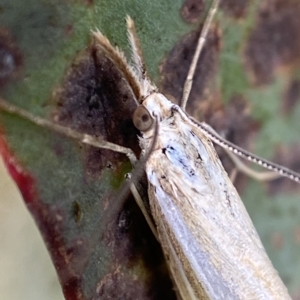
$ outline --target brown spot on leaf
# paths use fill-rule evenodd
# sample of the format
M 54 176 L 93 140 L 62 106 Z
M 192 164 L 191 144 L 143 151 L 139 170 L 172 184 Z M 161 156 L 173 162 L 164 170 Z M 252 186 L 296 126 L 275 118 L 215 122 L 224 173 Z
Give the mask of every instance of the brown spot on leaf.
M 35 219 L 43 235 L 46 244 L 50 252 L 54 264 L 58 273 L 64 294 L 66 299 L 82 299 L 82 281 L 81 277 L 89 257 L 90 250 L 88 241 L 79 244 L 76 240 L 67 242 L 63 234 L 65 228 L 64 226 L 67 219 L 63 212 L 56 208 L 43 203 L 37 199 L 37 201 L 33 206 L 31 203 L 27 203 L 28 207 Z M 64 222 L 57 220 L 57 215 L 62 216 Z
M 88 6 L 90 6 L 94 5 L 95 1 L 93 0 L 83 0 L 83 3 Z
M 222 2 L 221 0 L 220 6 L 224 11 L 227 14 L 235 18 L 240 18 L 244 16 L 246 12 L 247 7 L 249 3 L 249 0 L 223 0 Z
M 97 295 L 92 300 L 99 300 L 122 299 L 147 299 L 147 294 L 144 289 L 139 283 L 137 277 L 135 280 L 131 277 L 124 280 L 124 274 L 122 274 L 121 270 L 117 268 L 114 272 L 106 275 L 97 286 L 97 292 L 96 290 Z M 130 293 L 127 291 L 131 291 Z
M 103 299 L 101 295 L 105 292 L 109 295 L 114 295 L 119 290 L 120 296 L 112 299 L 175 299 L 175 295 L 167 271 L 159 244 L 152 234 L 139 209 L 134 203 L 134 199 L 130 198 L 125 204 L 123 210 L 119 215 L 118 222 L 113 222 L 108 225 L 103 238 L 104 242 L 109 245 L 110 253 L 114 258 L 114 264 L 110 265 L 111 269 L 106 278 L 102 279 L 97 288 L 97 297 L 94 299 Z M 140 277 L 134 279 L 135 285 L 132 285 L 133 278 L 129 278 L 122 270 L 119 266 L 132 266 L 141 261 L 143 262 L 143 269 L 147 270 L 151 269 L 154 272 L 142 272 Z M 117 268 L 119 270 L 118 274 L 114 273 Z M 124 297 L 125 293 L 130 296 Z M 142 190 L 146 192 L 146 187 Z M 105 280 L 109 277 L 109 281 Z M 139 286 L 138 290 L 135 286 Z
M 200 31 L 196 31 L 182 38 L 179 42 L 171 51 L 161 67 L 162 80 L 160 86 L 161 91 L 165 94 L 169 94 L 179 102 L 182 97 L 184 83 L 194 54 Z M 214 26 L 210 31 L 207 38 L 207 41 L 204 47 L 196 68 L 193 85 L 189 99 L 187 109 L 188 112 L 193 112 L 198 107 L 200 102 L 207 98 L 211 91 L 213 85 L 214 77 L 217 71 L 218 57 L 220 49 L 220 36 L 221 34 L 218 26 Z
M 74 30 L 74 26 L 71 24 L 67 24 L 64 28 L 64 32 L 65 34 L 68 38 L 73 34 Z
M 113 63 L 101 52 L 92 45 L 89 49 L 76 60 L 68 71 L 62 84 L 55 94 L 55 99 L 58 105 L 56 120 L 63 124 L 81 132 L 103 138 L 108 141 L 134 150 L 137 155 L 140 153 L 137 137 L 138 132 L 132 122 L 132 115 L 136 105 L 130 88 L 126 82 L 123 76 Z M 86 151 L 84 155 L 88 174 L 98 176 L 102 170 L 106 168 L 108 162 L 110 162 L 111 169 L 117 169 L 122 156 L 121 162 L 126 160 L 125 156 L 115 152 L 91 147 L 84 147 Z
M 188 23 L 197 23 L 204 12 L 205 10 L 205 5 L 203 1 L 204 0 L 186 0 L 183 4 L 183 5 L 180 12 L 183 19 Z
M 9 31 L 3 28 L 0 28 L 0 87 L 3 86 L 11 80 L 14 80 L 18 78 L 22 64 L 22 57 L 21 53 Z
M 256 25 L 250 34 L 244 51 L 245 63 L 247 74 L 252 83 L 258 85 L 266 84 L 271 82 L 275 72 L 282 70 L 287 70 L 299 66 L 300 60 L 300 2 L 291 0 L 275 0 L 271 1 L 263 1 L 256 20 Z
M 118 225 L 121 231 L 126 232 L 124 231 L 128 231 L 132 223 L 131 214 L 130 210 L 122 209 L 124 210 L 120 213 L 118 221 Z
M 293 80 L 289 85 L 286 91 L 285 92 L 282 103 L 281 112 L 285 115 L 287 115 L 291 113 L 295 107 L 296 105 L 300 100 L 300 80 Z
M 81 221 L 83 217 L 83 213 L 79 202 L 75 200 L 72 205 L 73 207 L 73 212 L 74 218 L 77 223 Z

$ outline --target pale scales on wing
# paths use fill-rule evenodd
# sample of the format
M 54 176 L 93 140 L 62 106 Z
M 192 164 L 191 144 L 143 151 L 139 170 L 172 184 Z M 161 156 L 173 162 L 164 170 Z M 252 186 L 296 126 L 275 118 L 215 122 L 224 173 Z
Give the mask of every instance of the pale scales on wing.
M 159 130 L 154 150 L 148 159 L 145 167 L 149 183 L 150 204 L 153 216 L 156 222 L 159 238 L 163 246 L 172 246 L 177 258 L 169 256 L 170 260 L 179 260 L 191 285 L 196 298 L 205 294 L 214 299 L 230 294 L 231 298 L 243 299 L 267 299 L 276 294 L 279 299 L 288 298 L 287 291 L 268 258 L 252 223 L 236 191 L 223 168 L 211 143 L 204 133 L 181 116 L 185 113 L 159 93 L 153 93 L 141 103 L 159 122 Z M 141 140 L 141 148 L 147 149 L 153 139 L 153 129 L 143 132 Z M 258 278 L 263 267 L 264 278 Z M 164 252 L 171 253 L 170 249 L 164 248 Z M 246 281 L 249 285 L 240 285 Z M 237 268 L 241 264 L 243 269 Z

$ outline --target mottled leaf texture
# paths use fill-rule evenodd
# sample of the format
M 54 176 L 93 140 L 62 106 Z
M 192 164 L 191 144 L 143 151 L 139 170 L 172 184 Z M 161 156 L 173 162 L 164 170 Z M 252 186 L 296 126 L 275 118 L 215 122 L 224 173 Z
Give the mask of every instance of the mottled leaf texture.
M 124 0 L 38 1 L 2 0 L 0 10 L 0 91 L 1 97 L 33 113 L 85 133 L 104 136 L 107 140 L 130 148 L 139 156 L 137 133 L 130 118 L 135 107 L 132 93 L 122 74 L 106 56 L 94 47 L 89 31 L 98 27 L 117 46 L 130 56 L 126 35 L 125 16 L 130 15 L 136 23 L 149 74 L 162 91 L 178 101 L 202 22 L 210 1 L 199 0 L 135 1 Z M 158 243 L 154 239 L 132 197 L 118 206 L 118 191 L 125 173 L 131 170 L 131 165 L 124 155 L 88 147 L 49 130 L 38 127 L 19 117 L 1 113 L 1 130 L 0 151 L 9 172 L 17 184 L 42 234 L 57 271 L 66 299 L 177 299 Z M 212 125 L 219 133 L 231 141 L 264 157 L 299 171 L 300 93 L 300 0 L 270 0 L 258 1 L 224 0 L 213 24 L 198 66 L 188 109 L 193 116 Z M 300 207 L 299 186 L 285 179 L 279 179 L 269 183 L 256 182 L 238 173 L 236 184 L 271 259 L 294 299 L 298 299 L 300 294 Z M 217 149 L 225 167 L 231 172 L 233 165 L 221 150 Z M 142 180 L 140 190 L 146 194 L 146 183 Z M 118 207 L 117 216 L 112 217 L 111 210 Z

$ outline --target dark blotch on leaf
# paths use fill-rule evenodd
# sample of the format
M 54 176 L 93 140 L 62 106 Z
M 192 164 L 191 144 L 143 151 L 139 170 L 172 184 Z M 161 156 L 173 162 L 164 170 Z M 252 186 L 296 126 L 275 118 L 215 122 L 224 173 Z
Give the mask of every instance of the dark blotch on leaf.
M 110 266 L 110 272 L 98 283 L 97 290 L 97 295 L 94 299 L 163 299 L 176 299 L 162 254 L 161 249 L 151 232 L 142 215 L 139 208 L 131 197 L 126 203 L 119 216 L 117 223 L 112 223 L 107 228 L 103 236 L 103 241 L 108 245 L 115 260 Z M 142 272 L 139 277 L 129 276 L 123 266 L 127 266 L 133 270 L 141 267 L 136 264 L 142 262 Z
M 123 210 L 120 214 L 119 216 L 118 225 L 119 226 L 121 230 L 127 231 L 129 228 L 132 222 L 131 217 L 130 211 L 126 210 Z
M 183 5 L 180 12 L 183 19 L 188 23 L 197 23 L 204 12 L 205 10 L 205 5 L 203 1 L 204 0 L 186 0 Z
M 74 217 L 76 222 L 80 222 L 83 216 L 83 211 L 82 213 L 81 207 L 78 201 L 75 200 L 73 203 L 73 211 Z
M 91 6 L 94 5 L 95 1 L 93 0 L 83 0 L 83 3 L 87 5 L 87 6 Z
M 15 80 L 19 75 L 22 65 L 22 57 L 21 52 L 17 46 L 13 38 L 7 30 L 3 28 L 0 28 L 0 86 L 3 86 L 11 80 Z
M 195 50 L 197 41 L 199 37 L 200 31 L 198 30 L 182 38 L 174 48 L 173 48 L 164 62 L 161 69 L 162 77 L 160 87 L 162 92 L 167 95 L 171 95 L 172 99 L 176 98 L 176 102 L 179 102 L 182 97 L 183 87 Z M 212 92 L 214 79 L 217 71 L 218 57 L 220 49 L 220 32 L 218 26 L 213 26 L 208 34 L 207 41 L 204 47 L 196 68 L 193 86 L 189 99 L 187 109 L 189 113 L 194 112 L 202 101 Z
M 138 155 L 140 151 L 137 138 L 138 131 L 134 126 L 132 122 L 132 115 L 136 105 L 133 99 L 133 95 L 130 88 L 119 71 L 109 59 L 99 50 L 92 46 L 74 62 L 66 75 L 62 85 L 59 90 L 55 93 L 55 99 L 58 105 L 57 116 L 55 117 L 60 123 L 87 134 L 103 137 L 107 141 L 130 148 Z M 98 177 L 109 161 L 115 164 L 115 169 L 119 166 L 118 161 L 124 161 L 125 156 L 112 151 L 100 149 L 96 149 L 92 147 L 85 147 L 86 154 L 85 157 L 87 172 Z
M 222 2 L 221 0 L 220 6 L 225 13 L 235 18 L 240 18 L 244 16 L 246 12 L 247 7 L 249 3 L 249 0 L 223 0 Z
M 126 300 L 137 299 L 145 299 L 147 296 L 144 291 L 137 278 L 135 280 L 129 277 L 124 280 L 120 270 L 116 269 L 102 279 L 100 283 L 98 284 L 96 293 L 98 294 L 92 300 L 101 300 L 122 299 Z M 132 291 L 134 292 L 129 295 L 128 291 Z M 117 286 L 120 288 L 116 289 L 116 287 Z
M 300 3 L 292 0 L 276 0 L 263 2 L 256 20 L 256 25 L 250 34 L 244 51 L 245 63 L 247 74 L 252 83 L 258 85 L 263 85 L 271 82 L 275 72 L 285 70 L 299 66 L 300 60 Z
M 287 89 L 283 98 L 282 107 L 281 111 L 286 115 L 291 114 L 297 104 L 300 100 L 300 80 L 296 79 L 291 82 L 287 88 Z

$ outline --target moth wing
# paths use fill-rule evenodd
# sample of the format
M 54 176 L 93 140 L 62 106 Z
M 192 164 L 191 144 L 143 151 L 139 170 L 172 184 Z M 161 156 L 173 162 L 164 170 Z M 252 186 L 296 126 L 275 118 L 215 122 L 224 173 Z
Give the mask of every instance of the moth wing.
M 196 134 L 187 124 L 179 124 L 180 131 L 176 132 L 168 127 L 162 128 L 167 132 L 163 135 L 164 140 L 158 140 L 158 146 L 147 162 L 146 171 L 149 183 L 150 206 L 157 228 L 159 238 L 168 261 L 175 281 L 184 299 L 250 299 L 290 299 L 286 289 L 266 254 L 257 233 L 245 208 L 236 191 L 223 168 L 219 159 L 210 141 L 200 132 Z

